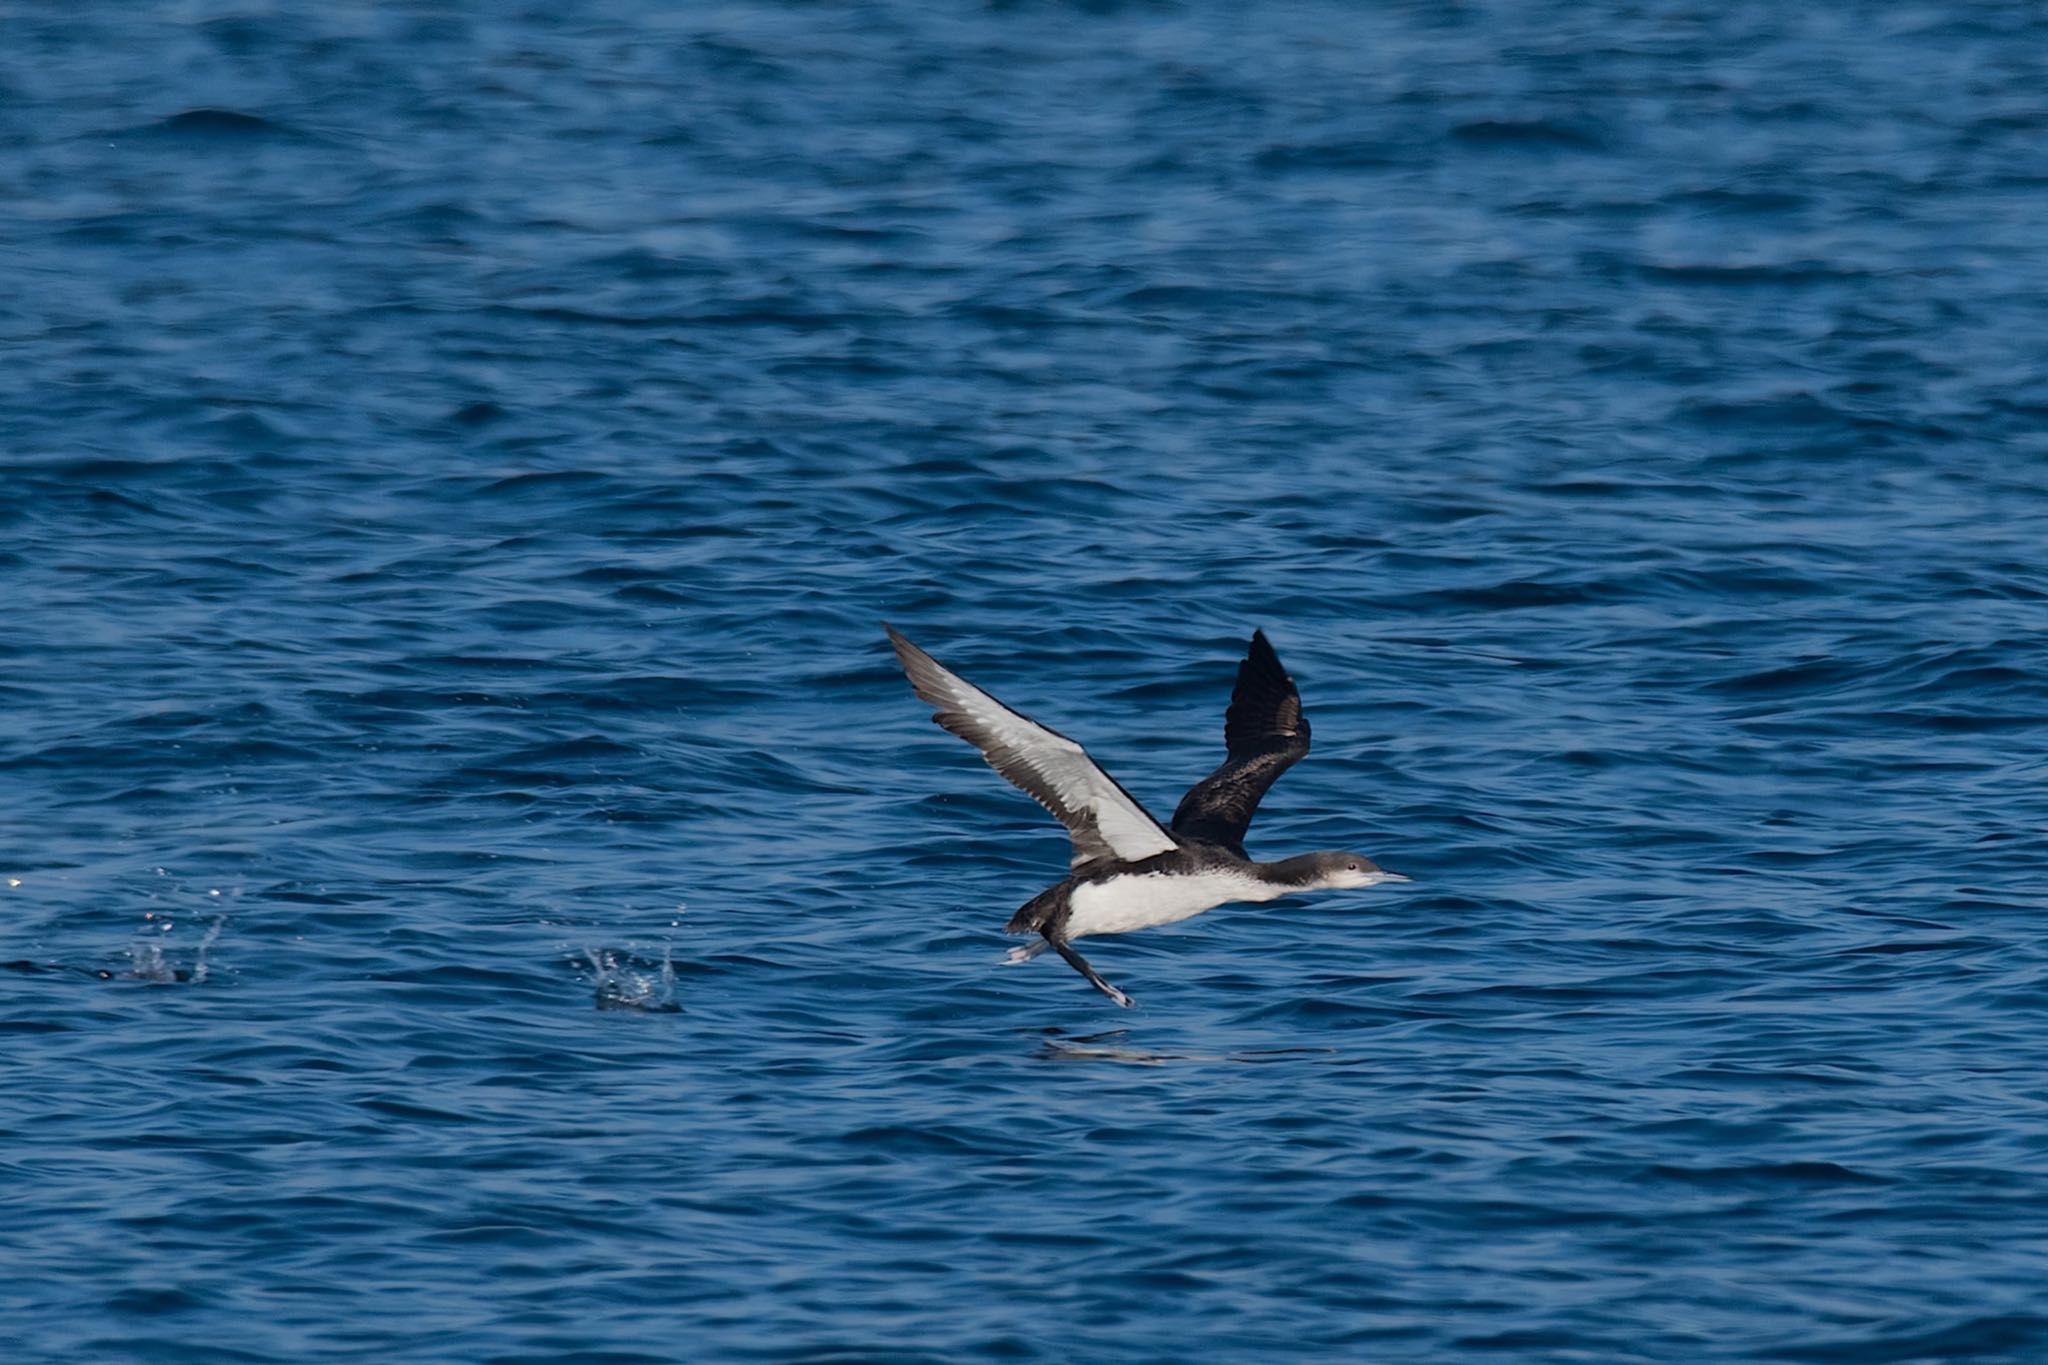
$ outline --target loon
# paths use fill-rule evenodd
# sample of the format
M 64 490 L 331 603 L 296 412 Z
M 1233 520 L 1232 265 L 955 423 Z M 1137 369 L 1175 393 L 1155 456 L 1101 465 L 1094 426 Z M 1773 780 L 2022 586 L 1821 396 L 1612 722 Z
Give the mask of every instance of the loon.
M 1261 629 L 1253 633 L 1225 718 L 1226 760 L 1183 796 L 1169 826 L 1163 826 L 1074 741 L 1027 718 L 956 675 L 886 622 L 882 623 L 916 695 L 936 709 L 935 723 L 974 744 L 997 772 L 1039 802 L 1066 827 L 1073 843 L 1069 875 L 1019 908 L 1005 932 L 1039 936 L 1032 944 L 1010 950 L 1007 961 L 1021 964 L 1051 948 L 1116 1005 L 1130 1007 L 1133 998 L 1105 980 L 1073 947 L 1075 940 L 1175 923 L 1231 901 L 1269 901 L 1289 894 L 1408 881 L 1359 853 L 1317 852 L 1265 863 L 1248 858 L 1242 843 L 1259 802 L 1274 781 L 1310 750 L 1310 730 L 1296 688 Z

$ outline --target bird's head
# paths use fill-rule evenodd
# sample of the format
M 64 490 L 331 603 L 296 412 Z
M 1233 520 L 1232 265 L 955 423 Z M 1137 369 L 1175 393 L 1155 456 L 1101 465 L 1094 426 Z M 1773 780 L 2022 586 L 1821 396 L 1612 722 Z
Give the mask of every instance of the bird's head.
M 1360 888 L 1387 882 L 1403 882 L 1411 880 L 1404 875 L 1385 870 L 1365 855 L 1339 851 L 1330 851 L 1307 854 L 1285 860 L 1278 866 L 1285 877 L 1307 890 Z

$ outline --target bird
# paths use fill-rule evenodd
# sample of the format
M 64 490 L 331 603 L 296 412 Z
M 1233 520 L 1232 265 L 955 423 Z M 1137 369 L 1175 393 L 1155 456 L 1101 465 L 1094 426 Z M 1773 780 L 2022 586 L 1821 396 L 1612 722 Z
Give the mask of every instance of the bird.
M 1033 943 L 1010 950 L 1006 962 L 1024 963 L 1051 949 L 1119 1007 L 1133 1006 L 1133 997 L 1106 981 L 1074 947 L 1076 940 L 1175 923 L 1229 902 L 1265 902 L 1301 892 L 1364 887 L 1411 880 L 1358 853 L 1324 850 L 1264 863 L 1249 858 L 1243 842 L 1259 803 L 1275 780 L 1310 751 L 1310 729 L 1295 685 L 1262 630 L 1255 630 L 1239 668 L 1224 723 L 1226 758 L 1182 797 L 1169 824 L 1164 826 L 1075 741 L 1025 716 L 951 671 L 887 622 L 881 623 L 916 695 L 935 709 L 934 723 L 975 745 L 998 773 L 1044 806 L 1066 829 L 1073 843 L 1068 875 L 1018 908 L 1004 932 L 1037 936 Z

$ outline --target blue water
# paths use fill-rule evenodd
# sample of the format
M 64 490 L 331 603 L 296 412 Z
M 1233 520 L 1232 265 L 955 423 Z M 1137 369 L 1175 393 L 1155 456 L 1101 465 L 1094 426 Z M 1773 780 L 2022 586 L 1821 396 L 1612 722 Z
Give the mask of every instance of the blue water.
M 2048 22 L 2036 4 L 918 4 L 194 4 L 0 8 L 0 1356 L 11 1362 L 1277 1360 L 1922 1362 L 2048 1360 Z M 1061 831 L 927 720 L 886 651 L 883 617 L 1013 704 L 1078 737 L 1160 813 L 1221 756 L 1220 717 L 1244 638 L 1263 625 L 1302 686 L 1317 749 L 1272 791 L 1253 851 L 1360 848 L 1416 883 L 1229 910 L 1089 949 L 1140 1006 L 1120 1012 L 1054 958 L 1003 970 L 1001 923 L 1065 866 Z

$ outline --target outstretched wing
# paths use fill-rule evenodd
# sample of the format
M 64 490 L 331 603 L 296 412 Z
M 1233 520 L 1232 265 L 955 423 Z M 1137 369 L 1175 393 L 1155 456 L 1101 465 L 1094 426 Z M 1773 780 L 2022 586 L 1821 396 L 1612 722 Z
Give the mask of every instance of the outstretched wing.
M 1298 692 L 1262 631 L 1255 631 L 1245 659 L 1241 662 L 1225 725 L 1227 760 L 1188 792 L 1173 814 L 1173 832 L 1186 839 L 1221 845 L 1243 854 L 1242 843 L 1259 802 L 1278 776 L 1310 750 L 1310 727 L 1302 713 Z
M 974 744 L 1001 775 L 1041 803 L 1066 827 L 1073 841 L 1072 866 L 1108 858 L 1138 860 L 1171 851 L 1179 845 L 1136 800 L 1098 766 L 1078 743 L 1021 715 L 944 667 L 885 622 L 894 650 L 917 695 L 936 709 L 935 723 Z

